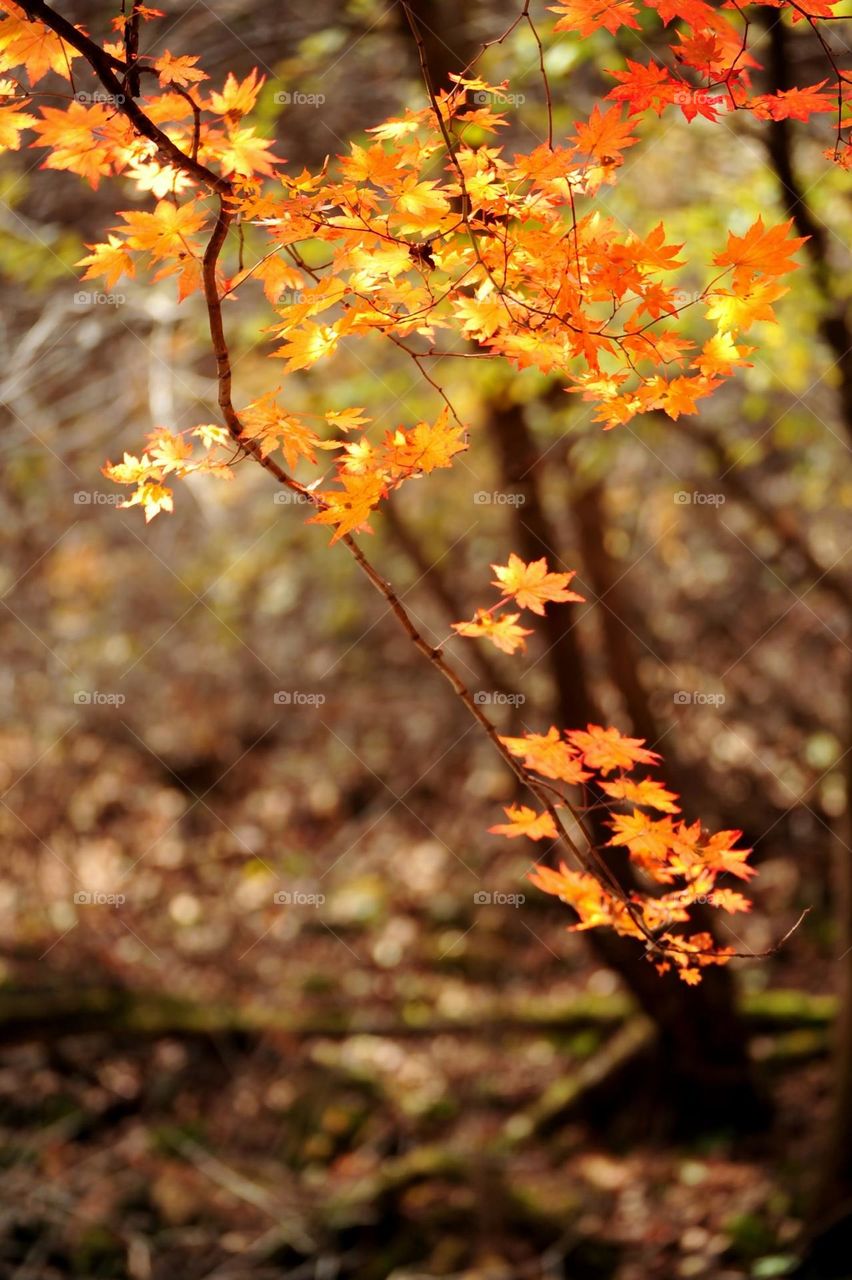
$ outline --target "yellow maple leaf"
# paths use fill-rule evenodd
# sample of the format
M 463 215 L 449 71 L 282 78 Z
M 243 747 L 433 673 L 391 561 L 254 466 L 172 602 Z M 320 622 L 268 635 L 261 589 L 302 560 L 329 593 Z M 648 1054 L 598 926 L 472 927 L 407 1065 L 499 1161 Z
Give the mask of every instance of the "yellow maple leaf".
M 337 345 L 339 338 L 337 325 L 319 325 L 311 321 L 307 321 L 288 337 L 283 346 L 275 350 L 272 354 L 286 359 L 285 373 L 309 367 L 333 351 Z
M 137 505 L 141 505 L 144 511 L 146 524 L 162 510 L 172 513 L 173 509 L 173 491 L 156 481 L 147 481 L 140 484 L 138 488 L 131 497 L 119 505 L 123 508 L 130 508 Z
M 453 307 L 456 315 L 462 323 L 462 332 L 480 342 L 491 337 L 501 328 L 511 322 L 506 303 L 496 291 L 484 286 L 475 297 L 460 296 L 455 301 Z
M 762 280 L 753 282 L 743 293 L 731 293 L 716 291 L 709 295 L 706 313 L 709 319 L 716 322 L 719 328 L 733 334 L 746 330 L 757 321 L 775 322 L 775 313 L 771 304 L 788 292 L 788 288 L 774 281 Z
M 192 456 L 192 444 L 182 435 L 176 435 L 164 429 L 160 429 L 148 436 L 151 460 L 164 475 L 173 472 L 183 472 L 185 463 Z
M 122 462 L 114 464 L 107 461 L 102 468 L 102 473 L 117 484 L 136 484 L 149 476 L 154 468 L 151 459 L 144 453 L 140 458 L 125 451 Z
M 399 229 L 403 234 L 424 233 L 437 230 L 451 207 L 447 195 L 438 189 L 438 183 L 434 180 L 425 180 L 418 182 L 413 178 L 407 179 L 403 188 L 396 198 L 396 210 L 402 215 L 399 219 Z
M 236 128 L 230 130 L 225 138 L 218 138 L 208 135 L 203 150 L 204 160 L 213 159 L 217 161 L 226 175 L 235 174 L 245 177 L 250 177 L 255 174 L 273 175 L 278 161 L 275 157 L 267 154 L 272 144 L 269 140 L 258 137 L 254 126 L 248 126 L 240 129 Z
M 227 115 L 235 119 L 249 113 L 254 106 L 261 88 L 265 81 L 264 77 L 258 78 L 257 68 L 252 68 L 248 76 L 241 82 L 229 71 L 222 92 L 212 91 L 208 103 L 209 109 L 218 115 Z

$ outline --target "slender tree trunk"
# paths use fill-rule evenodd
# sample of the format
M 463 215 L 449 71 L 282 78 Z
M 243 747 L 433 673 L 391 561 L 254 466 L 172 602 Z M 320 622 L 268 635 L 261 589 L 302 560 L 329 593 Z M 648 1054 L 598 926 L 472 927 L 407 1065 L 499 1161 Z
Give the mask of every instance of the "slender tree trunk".
M 639 677 L 638 666 L 642 645 L 629 594 L 622 583 L 622 571 L 607 549 L 604 536 L 607 526 L 604 483 L 598 482 L 588 486 L 572 500 L 583 561 L 583 571 L 596 600 L 600 602 L 600 619 L 607 662 L 612 678 L 620 693 L 634 731 L 653 747 L 664 736 L 666 729 L 653 713 L 647 693 Z M 679 791 L 684 790 L 668 769 L 669 780 Z

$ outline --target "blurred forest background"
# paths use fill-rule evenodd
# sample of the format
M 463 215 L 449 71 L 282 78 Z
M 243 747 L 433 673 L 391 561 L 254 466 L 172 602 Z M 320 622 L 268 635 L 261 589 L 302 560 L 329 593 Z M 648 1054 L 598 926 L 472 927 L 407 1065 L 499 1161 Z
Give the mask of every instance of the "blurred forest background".
M 153 428 L 216 420 L 213 371 L 200 304 L 176 305 L 173 283 L 121 282 L 109 296 L 80 285 L 73 264 L 137 196 L 36 169 L 32 153 L 6 154 L 0 167 L 2 722 L 0 729 L 0 1274 L 30 1280 L 67 1276 L 167 1280 L 447 1276 L 646 1280 L 656 1277 L 850 1276 L 852 873 L 847 799 L 852 775 L 852 461 L 849 177 L 823 159 L 821 128 L 727 116 L 715 125 L 665 115 L 600 203 L 642 235 L 661 221 L 690 248 L 685 301 L 730 230 L 792 216 L 808 241 L 776 327 L 760 326 L 753 365 L 690 420 L 646 419 L 604 435 L 584 406 L 539 375 L 446 359 L 435 373 L 474 427 L 471 451 L 447 478 L 409 486 L 375 522 L 371 550 L 428 636 L 442 642 L 510 550 L 576 570 L 587 603 L 552 610 L 526 656 L 507 662 L 460 641 L 451 650 L 504 727 L 613 723 L 658 747 L 688 815 L 742 830 L 756 850 L 753 914 L 724 919 L 719 937 L 743 951 L 767 952 L 808 906 L 807 920 L 777 954 L 736 964 L 694 992 L 658 977 L 637 948 L 566 932 L 567 911 L 526 884 L 529 851 L 486 834 L 515 787 L 437 674 L 426 668 L 348 558 L 254 467 L 238 466 L 235 484 L 181 484 L 175 514 L 146 527 L 99 471 Z M 260 67 L 264 120 L 291 167 L 314 166 L 423 93 L 415 48 L 400 5 L 382 0 L 189 0 L 145 32 L 177 53 L 199 54 L 214 79 Z M 435 394 L 408 362 L 364 343 L 290 383 L 290 404 L 315 411 L 364 403 L 386 427 L 434 414 Z M 611 87 L 604 72 L 639 47 L 601 33 L 583 42 L 562 34 L 546 44 L 558 134 Z M 517 16 L 514 0 L 419 2 L 432 73 L 442 82 Z M 535 147 L 546 131 L 536 46 L 522 28 L 483 56 L 483 73 L 520 96 L 504 146 Z M 261 309 L 248 293 L 228 311 L 239 404 L 276 384 Z M 755 39 L 768 89 L 815 82 L 825 74 L 812 35 L 771 22 Z M 101 37 L 114 7 L 80 2 L 59 7 Z M 832 35 L 841 58 L 850 33 L 837 23 Z

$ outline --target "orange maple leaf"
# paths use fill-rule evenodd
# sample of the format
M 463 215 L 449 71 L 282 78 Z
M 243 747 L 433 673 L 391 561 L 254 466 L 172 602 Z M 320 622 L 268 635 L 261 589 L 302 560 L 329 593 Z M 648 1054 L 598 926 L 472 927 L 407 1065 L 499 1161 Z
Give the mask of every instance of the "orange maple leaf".
M 574 785 L 587 781 L 592 776 L 583 767 L 575 749 L 564 740 L 555 726 L 551 727 L 546 735 L 531 733 L 519 738 L 501 737 L 501 741 L 514 756 L 522 759 L 525 767 L 544 777 Z
M 603 111 L 596 105 L 586 123 L 578 123 L 575 135 L 576 140 L 576 152 L 589 156 L 606 165 L 621 164 L 621 151 L 634 144 L 639 140 L 631 132 L 631 122 L 623 118 L 620 106 Z
M 339 476 L 343 489 L 323 491 L 318 494 L 325 507 L 311 518 L 311 523 L 328 524 L 336 526 L 331 542 L 335 543 L 345 535 L 361 529 L 369 529 L 369 518 L 383 497 L 387 495 L 386 483 L 381 476 L 373 474 L 357 474 L 343 473 Z
M 161 56 L 155 59 L 153 64 L 163 85 L 171 83 L 183 87 L 189 87 L 208 78 L 207 74 L 195 65 L 199 62 L 199 56 L 174 56 L 166 50 Z
M 135 272 L 133 260 L 124 243 L 110 233 L 107 243 L 103 243 L 85 246 L 93 251 L 74 265 L 86 265 L 88 269 L 81 278 L 85 280 L 101 276 L 105 278 L 107 288 L 111 288 L 122 275 L 134 276 Z
M 455 631 L 461 636 L 473 638 L 487 638 L 501 651 L 510 654 L 526 648 L 525 637 L 534 633 L 518 625 L 519 613 L 495 616 L 490 612 L 480 609 L 471 621 L 452 624 Z
M 57 74 L 69 80 L 71 61 L 82 56 L 42 23 L 30 20 L 16 4 L 12 12 L 7 11 L 0 26 L 0 70 L 9 70 L 18 66 L 25 66 L 30 85 L 36 85 L 49 71 Z
M 546 602 L 584 602 L 584 597 L 565 588 L 575 575 L 575 570 L 563 573 L 548 572 L 546 558 L 527 564 L 512 552 L 507 565 L 491 565 L 497 576 L 494 582 L 507 596 L 513 596 L 519 607 L 543 616 L 545 612 L 544 606 Z
M 503 835 L 510 839 L 524 836 L 536 841 L 545 838 L 555 839 L 558 833 L 551 814 L 545 811 L 539 814 L 534 810 L 526 806 L 517 806 L 511 805 L 503 809 L 510 822 L 496 825 L 489 828 L 489 833 Z
M 647 777 L 637 782 L 625 777 L 601 784 L 602 790 L 615 799 L 623 800 L 635 804 L 650 807 L 665 813 L 676 813 L 680 811 L 676 802 L 677 798 L 676 794 L 667 790 L 661 782 Z
M 733 285 L 736 291 L 746 290 L 757 275 L 778 276 L 798 268 L 798 264 L 791 261 L 792 255 L 804 244 L 807 237 L 787 237 L 793 223 L 793 219 L 766 229 L 761 216 L 756 221 L 742 237 L 729 233 L 726 249 L 714 256 L 714 262 L 717 266 L 734 268 Z
M 617 911 L 617 905 L 595 877 L 587 873 L 572 871 L 562 862 L 558 871 L 543 865 L 536 866 L 528 875 L 530 882 L 545 892 L 559 898 L 574 909 L 580 918 L 579 923 L 571 927 L 576 931 L 613 924 Z
M 560 0 L 557 5 L 548 6 L 550 10 L 560 16 L 554 27 L 555 32 L 574 31 L 584 38 L 601 29 L 605 29 L 614 35 L 623 25 L 638 30 L 640 25 L 636 19 L 638 11 L 632 0 Z
M 570 730 L 566 735 L 570 743 L 577 748 L 587 766 L 606 775 L 616 770 L 629 770 L 637 763 L 656 764 L 660 758 L 658 754 L 644 747 L 644 739 L 627 737 L 613 727 L 604 728 L 590 723 L 585 730 Z

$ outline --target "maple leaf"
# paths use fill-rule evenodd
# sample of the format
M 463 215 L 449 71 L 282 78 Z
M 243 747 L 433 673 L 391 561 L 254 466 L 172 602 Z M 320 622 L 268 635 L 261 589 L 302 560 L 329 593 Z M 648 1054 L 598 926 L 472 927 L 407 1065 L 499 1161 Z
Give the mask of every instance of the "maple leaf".
M 423 121 L 421 115 L 414 113 L 409 113 L 403 118 L 390 119 L 377 126 L 369 127 L 366 132 L 374 134 L 379 140 L 395 142 L 399 139 L 417 132 Z
M 658 407 L 675 421 L 683 414 L 693 414 L 696 410 L 697 400 L 708 394 L 719 384 L 703 375 L 693 377 L 681 376 L 663 383 L 663 390 L 654 403 L 654 407 Z
M 175 57 L 167 51 L 153 61 L 153 65 L 159 76 L 161 83 L 165 85 L 170 83 L 186 88 L 198 83 L 208 78 L 207 74 L 195 65 L 199 62 L 199 56 L 183 56 Z
M 551 814 L 546 811 L 540 814 L 528 807 L 512 805 L 503 809 L 510 822 L 495 825 L 489 828 L 489 833 L 505 835 L 509 839 L 524 836 L 536 841 L 546 838 L 555 839 L 558 833 Z
M 232 441 L 229 432 L 223 427 L 217 424 L 202 424 L 192 429 L 191 434 L 200 440 L 205 448 L 209 449 L 215 446 L 222 446 L 227 445 Z
M 81 266 L 86 265 L 88 268 L 81 278 L 85 280 L 104 276 L 107 289 L 112 287 L 123 274 L 132 277 L 136 274 L 132 258 L 125 245 L 118 237 L 108 234 L 108 242 L 85 246 L 93 251 L 74 265 Z
M 468 448 L 465 428 L 449 420 L 449 410 L 445 407 L 434 424 L 422 422 L 409 431 L 401 428 L 388 437 L 385 463 L 389 470 L 416 471 L 428 473 L 436 469 L 450 467 L 454 456 Z
M 701 980 L 700 969 L 709 965 L 726 963 L 733 954 L 733 948 L 720 948 L 709 933 L 699 933 L 687 936 L 675 936 L 669 933 L 660 934 L 658 942 L 666 948 L 665 959 L 656 965 L 659 972 L 663 973 L 674 967 L 678 977 L 689 985 L 697 985 Z
M 576 872 L 570 869 L 562 861 L 558 871 L 542 865 L 537 866 L 527 877 L 531 883 L 546 893 L 557 897 L 574 909 L 580 919 L 574 930 L 581 930 L 613 924 L 615 915 L 613 900 L 595 877 L 585 872 Z
M 685 24 L 694 27 L 712 27 L 716 16 L 711 5 L 704 0 L 646 0 L 647 7 L 657 10 L 662 21 L 666 25 L 675 20 L 681 19 Z
M 729 913 L 746 912 L 751 911 L 753 904 L 748 898 L 734 890 L 716 888 L 708 896 L 709 905 L 724 910 Z
M 728 109 L 729 100 L 724 94 L 713 94 L 704 89 L 693 88 L 687 85 L 681 88 L 675 98 L 685 119 L 690 122 L 700 116 L 713 122 L 717 120 L 721 112 Z
M 582 37 L 586 37 L 603 28 L 614 35 L 623 25 L 638 30 L 640 25 L 636 19 L 638 11 L 632 0 L 559 0 L 558 4 L 549 6 L 550 11 L 561 15 L 553 27 L 555 32 L 574 31 Z
M 607 843 L 614 846 L 626 845 L 634 857 L 648 870 L 653 870 L 653 864 L 665 864 L 672 845 L 674 834 L 671 818 L 667 817 L 659 820 L 653 819 L 640 810 L 634 809 L 631 815 L 617 814 L 610 823 L 614 833 Z
M 125 451 L 122 462 L 114 464 L 110 462 L 105 463 L 101 472 L 116 483 L 123 484 L 137 484 L 140 480 L 145 479 L 151 474 L 153 467 L 150 458 L 143 454 L 140 458 Z
M 265 77 L 258 77 L 257 69 L 253 68 L 248 75 L 241 83 L 229 70 L 222 93 L 211 91 L 208 102 L 209 109 L 219 115 L 227 116 L 234 121 L 249 113 L 253 109 L 260 91 L 265 81 Z
M 343 473 L 340 477 L 343 488 L 339 491 L 332 490 L 319 492 L 318 497 L 324 504 L 324 508 L 311 518 L 311 523 L 329 524 L 336 526 L 331 542 L 335 543 L 345 535 L 369 527 L 369 518 L 383 497 L 387 495 L 386 483 L 381 476 L 373 474 L 353 474 Z
M 33 127 L 37 122 L 37 117 L 19 109 L 14 103 L 0 106 L 0 148 L 11 150 L 19 150 L 22 132 Z M 0 78 L 0 105 L 3 99 L 19 97 L 19 93 L 13 81 Z M 22 98 L 22 102 L 27 102 L 27 98 Z
M 578 123 L 575 135 L 576 141 L 575 151 L 589 156 L 607 165 L 621 164 L 621 152 L 639 140 L 631 134 L 631 122 L 624 119 L 619 106 L 603 111 L 596 105 L 586 123 Z
M 237 174 L 248 178 L 254 174 L 273 175 L 278 161 L 276 157 L 267 154 L 272 143 L 268 140 L 257 137 L 254 126 L 248 126 L 244 128 L 232 128 L 226 137 L 220 141 L 208 136 L 204 150 L 205 155 L 218 161 L 225 175 Z
M 111 174 L 116 166 L 115 144 L 121 136 L 125 141 L 129 135 L 121 122 L 110 119 L 107 110 L 102 104 L 87 105 L 74 100 L 65 108 L 41 107 L 41 116 L 32 127 L 40 139 L 30 145 L 50 148 L 49 153 L 43 163 L 46 168 L 71 171 L 86 179 L 96 190 L 102 177 Z
M 370 419 L 364 416 L 364 411 L 362 407 L 341 410 L 329 411 L 324 415 L 326 421 L 331 425 L 342 431 L 349 431 L 368 423 Z
M 270 303 L 274 304 L 278 302 L 283 291 L 290 290 L 298 291 L 304 282 L 303 274 L 275 253 L 254 268 L 250 268 L 242 275 L 237 275 L 231 287 L 236 287 L 243 279 L 253 276 L 262 281 L 265 296 Z
M 501 741 L 514 756 L 522 759 L 525 767 L 547 778 L 564 782 L 569 785 L 581 784 L 590 778 L 591 774 L 585 770 L 576 750 L 564 740 L 555 726 L 551 727 L 546 735 L 531 733 L 519 738 L 501 737 Z
M 123 508 L 130 508 L 137 505 L 142 505 L 147 524 L 162 510 L 172 513 L 173 509 L 173 491 L 156 481 L 147 481 L 140 484 L 138 488 L 131 497 L 119 505 Z
M 170 265 L 170 270 L 176 271 L 180 269 L 182 259 L 195 248 L 190 237 L 202 228 L 207 220 L 208 214 L 202 203 L 195 200 L 178 206 L 167 200 L 159 200 L 153 212 L 139 211 L 118 211 L 128 226 L 120 229 L 125 233 L 127 247 L 150 253 L 153 262 L 176 258 Z
M 667 69 L 654 62 L 644 65 L 627 58 L 627 70 L 613 70 L 608 73 L 621 83 L 607 94 L 608 99 L 627 103 L 630 116 L 641 113 L 651 108 L 659 117 L 667 106 L 675 102 L 682 87 L 680 83 L 672 78 Z
M 289 467 L 293 469 L 302 457 L 315 465 L 317 448 L 336 448 L 335 442 L 324 442 L 309 428 L 295 416 L 284 411 L 276 401 L 278 387 L 245 407 L 240 414 L 242 420 L 249 433 L 260 447 L 264 457 L 277 448 L 281 448 Z
M 191 457 L 192 449 L 191 443 L 181 435 L 175 435 L 165 429 L 161 429 L 149 436 L 151 460 L 163 475 L 183 470 L 185 462 Z
M 703 345 L 701 354 L 693 363 L 692 367 L 697 368 L 705 375 L 729 375 L 735 365 L 744 364 L 746 356 L 754 351 L 754 347 L 736 346 L 730 333 L 718 332 Z
M 512 552 L 507 565 L 491 565 L 497 576 L 493 584 L 499 587 L 506 596 L 513 596 L 518 606 L 543 616 L 545 612 L 544 606 L 546 602 L 584 602 L 584 597 L 566 588 L 575 575 L 575 571 L 563 573 L 548 572 L 547 563 L 544 557 L 534 562 L 526 563 Z
M 679 807 L 676 802 L 677 796 L 672 792 L 667 790 L 661 782 L 647 777 L 638 782 L 623 777 L 610 782 L 601 783 L 602 790 L 613 798 L 652 808 L 670 814 L 679 812 Z
M 837 109 L 837 95 L 819 92 L 828 80 L 823 80 L 817 84 L 804 88 L 795 87 L 772 94 L 766 94 L 750 99 L 746 105 L 753 113 L 757 119 L 778 121 L 788 119 L 807 121 L 813 114 L 831 112 Z
M 570 743 L 577 748 L 587 766 L 607 775 L 615 770 L 629 770 L 637 763 L 656 764 L 660 758 L 658 754 L 645 748 L 643 739 L 624 736 L 615 728 L 589 724 L 586 730 L 570 730 L 566 735 Z
M 71 62 L 82 56 L 46 26 L 25 16 L 16 6 L 14 12 L 7 12 L 0 26 L 0 70 L 9 70 L 18 66 L 25 66 L 30 85 L 35 85 L 49 72 L 54 72 L 67 80 L 70 75 Z
M 681 35 L 679 42 L 675 47 L 675 55 L 679 60 L 700 71 L 702 75 L 715 80 L 721 78 L 726 65 L 727 57 L 725 44 L 716 33 L 704 30 L 690 35 Z
M 719 267 L 733 267 L 733 286 L 736 293 L 747 289 L 758 274 L 766 276 L 778 276 L 798 268 L 798 264 L 791 261 L 792 255 L 804 244 L 807 237 L 787 237 L 793 223 L 792 217 L 786 222 L 766 229 L 761 216 L 756 221 L 742 237 L 729 232 L 726 249 L 714 256 L 714 263 Z
M 290 372 L 311 366 L 334 350 L 339 340 L 339 334 L 335 325 L 320 325 L 310 322 L 306 322 L 288 338 L 283 346 L 275 350 L 272 354 L 287 359 L 284 372 Z
M 519 613 L 495 616 L 487 611 L 479 609 L 472 621 L 452 624 L 454 630 L 461 636 L 472 638 L 487 638 L 501 651 L 510 654 L 526 648 L 525 637 L 534 633 L 518 625 Z
M 750 866 L 747 861 L 752 849 L 739 849 L 735 847 L 737 842 L 743 836 L 740 830 L 728 830 L 712 834 L 704 846 L 702 852 L 704 860 L 714 869 L 726 872 L 746 881 L 756 874 L 755 868 Z
M 396 200 L 396 208 L 403 215 L 399 224 L 400 231 L 406 235 L 414 233 L 426 234 L 438 230 L 442 220 L 450 210 L 449 199 L 443 191 L 437 189 L 438 183 L 434 180 L 425 180 L 420 182 L 407 178 Z
M 743 293 L 716 291 L 709 295 L 706 313 L 708 319 L 715 321 L 720 329 L 734 335 L 749 328 L 757 321 L 774 322 L 775 314 L 771 304 L 788 291 L 787 287 L 770 280 L 754 281 Z
M 491 285 L 490 281 L 486 281 L 474 297 L 460 295 L 454 302 L 454 310 L 462 325 L 462 331 L 469 336 L 481 342 L 491 337 L 510 320 L 505 301 Z

